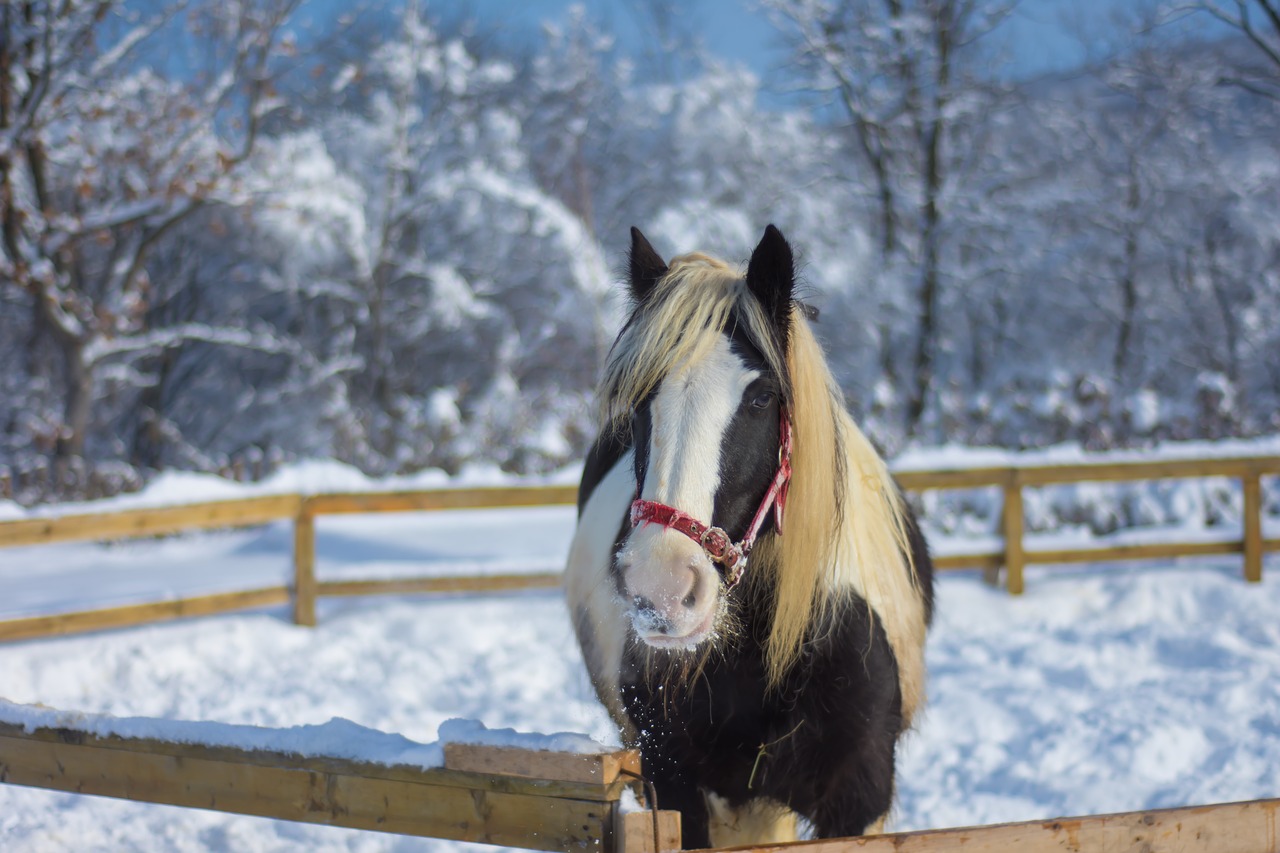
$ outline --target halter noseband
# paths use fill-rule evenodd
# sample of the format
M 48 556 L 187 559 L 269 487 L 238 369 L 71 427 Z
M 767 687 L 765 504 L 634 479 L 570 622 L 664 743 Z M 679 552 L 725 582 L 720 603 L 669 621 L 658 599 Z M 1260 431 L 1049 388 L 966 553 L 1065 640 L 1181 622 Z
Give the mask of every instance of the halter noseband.
M 742 540 L 735 544 L 723 529 L 705 524 L 678 509 L 660 503 L 639 498 L 640 484 L 637 484 L 637 497 L 631 505 L 630 521 L 633 528 L 643 523 L 655 523 L 683 534 L 699 545 L 711 560 L 724 566 L 727 590 L 732 590 L 740 581 L 745 571 L 749 554 L 770 509 L 774 509 L 774 524 L 778 534 L 782 532 L 783 511 L 787 496 L 792 472 L 791 460 L 792 442 L 791 424 L 785 406 L 780 410 L 778 469 Z

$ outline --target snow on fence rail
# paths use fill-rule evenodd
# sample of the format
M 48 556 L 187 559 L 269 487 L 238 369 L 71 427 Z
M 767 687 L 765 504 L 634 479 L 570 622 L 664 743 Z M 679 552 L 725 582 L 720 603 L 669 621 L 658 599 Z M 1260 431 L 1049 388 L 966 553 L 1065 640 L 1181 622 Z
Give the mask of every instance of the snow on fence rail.
M 1009 464 L 981 467 L 896 470 L 897 481 L 907 490 L 1001 488 L 1003 497 L 1000 547 L 980 551 L 936 556 L 938 569 L 982 568 L 993 582 L 1002 567 L 1010 594 L 1023 593 L 1025 565 L 1229 554 L 1242 554 L 1246 580 L 1260 582 L 1264 552 L 1280 551 L 1280 538 L 1263 537 L 1261 477 L 1280 475 L 1280 454 L 1143 460 L 1102 458 L 1058 464 Z M 254 497 L 176 506 L 0 521 L 0 547 L 82 540 L 130 538 L 292 520 L 294 532 L 293 584 L 158 602 L 0 621 L 0 640 L 13 640 L 146 623 L 152 621 L 290 603 L 296 624 L 315 625 L 317 597 L 396 593 L 495 591 L 555 587 L 560 581 L 557 573 L 337 581 L 318 581 L 315 569 L 315 520 L 319 515 L 500 508 L 573 504 L 577 496 L 574 485 L 465 488 Z M 1243 519 L 1241 538 L 1215 541 L 1177 541 L 1028 551 L 1024 543 L 1023 488 L 1057 484 L 1201 477 L 1233 477 L 1242 483 Z
M 101 718 L 0 703 L 0 711 L 17 709 L 18 715 L 0 714 L 0 782 L 79 793 L 376 831 L 547 850 L 585 849 L 606 853 L 642 853 L 682 849 L 678 812 L 624 810 L 621 795 L 639 777 L 639 755 L 632 751 L 564 752 L 485 744 L 446 743 L 442 763 L 396 760 L 403 738 L 367 730 L 354 733 L 358 746 L 329 752 L 298 748 L 293 731 L 162 720 L 127 720 L 126 734 L 99 725 Z M 1173 853 L 1278 853 L 1277 816 L 1280 798 L 1255 801 L 872 836 L 733 849 L 742 853 L 940 853 L 960 849 L 982 853 L 1062 853 L 1066 851 Z M 353 724 L 334 721 L 313 729 L 340 728 L 332 737 L 309 738 L 322 744 L 351 741 Z M 379 760 L 379 741 L 393 743 L 391 760 Z M 410 744 L 409 756 L 421 756 L 435 745 Z M 371 756 L 351 755 L 370 743 Z M 30 712 L 56 721 L 32 722 Z M 233 730 L 230 744 L 218 734 Z
M 413 759 L 438 748 L 335 720 L 300 737 L 295 730 L 147 719 L 118 720 L 100 715 L 73 715 L 0 701 L 0 783 L 358 829 L 552 851 L 578 849 L 607 853 L 651 853 L 656 835 L 661 849 L 679 849 L 679 813 L 623 810 L 622 793 L 640 769 L 638 752 L 603 748 L 596 752 L 558 752 L 532 748 L 464 743 L 443 743 L 441 767 Z M 102 721 L 123 722 L 140 735 L 102 731 Z M 394 746 L 392 760 L 379 760 L 380 742 Z M 62 720 L 32 724 L 29 712 Z M 393 756 L 409 744 L 407 763 Z M 335 744 L 353 741 L 358 748 L 333 749 Z M 372 755 L 352 755 L 364 746 Z

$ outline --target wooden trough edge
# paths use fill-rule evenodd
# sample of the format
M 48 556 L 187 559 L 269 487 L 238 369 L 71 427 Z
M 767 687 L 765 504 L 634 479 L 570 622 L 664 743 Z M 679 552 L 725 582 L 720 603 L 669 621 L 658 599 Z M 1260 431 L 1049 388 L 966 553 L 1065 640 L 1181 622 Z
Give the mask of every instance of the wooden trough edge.
M 466 744 L 446 744 L 444 768 L 384 765 L 331 756 L 308 757 L 273 751 L 96 734 L 78 728 L 39 727 L 29 731 L 17 723 L 0 722 L 0 782 L 77 793 L 358 829 L 545 850 L 586 849 L 608 853 L 646 853 L 652 851 L 655 820 L 665 849 L 679 843 L 678 813 L 622 812 L 619 800 L 629 781 L 623 771 L 639 767 L 638 755 L 627 750 L 585 755 Z
M 722 848 L 719 853 L 931 853 L 1131 853 L 1280 853 L 1277 816 L 1280 798 L 1250 801 L 947 829 L 918 831 L 845 839 L 832 839 L 759 846 Z
M 621 812 L 620 797 L 629 777 L 639 766 L 638 754 L 624 750 L 595 754 L 542 752 L 492 745 L 444 744 L 445 767 L 391 766 L 332 756 L 307 757 L 274 751 L 97 734 L 72 726 L 40 726 L 29 730 L 15 722 L 0 722 L 0 782 L 85 794 L 394 833 L 547 850 L 584 848 L 610 853 L 647 853 L 656 850 L 679 850 L 679 814 L 674 812 Z M 1253 801 L 826 840 L 721 849 L 725 853 L 940 853 L 959 849 L 974 853 L 1113 853 L 1140 850 L 1150 853 L 1280 853 L 1277 820 L 1280 798 Z

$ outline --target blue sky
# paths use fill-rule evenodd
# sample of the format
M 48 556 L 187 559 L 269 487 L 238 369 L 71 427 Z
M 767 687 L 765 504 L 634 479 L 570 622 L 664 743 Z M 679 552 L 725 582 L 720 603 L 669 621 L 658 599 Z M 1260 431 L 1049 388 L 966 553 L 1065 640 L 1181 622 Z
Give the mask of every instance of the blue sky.
M 1104 29 L 1111 12 L 1133 6 L 1133 0 L 1022 0 L 995 36 L 1009 58 L 1009 74 L 1019 76 L 1069 68 L 1088 58 L 1088 49 L 1077 34 Z M 715 54 L 748 65 L 763 76 L 784 57 L 775 44 L 775 34 L 764 13 L 755 8 L 754 0 L 688 0 L 685 15 L 697 25 L 708 48 Z M 496 25 L 515 34 L 535 33 L 541 21 L 562 19 L 571 4 L 570 0 L 453 0 L 431 4 L 461 10 L 489 25 Z M 575 0 L 587 6 L 592 15 L 613 24 L 626 49 L 638 49 L 639 34 L 631 4 L 622 0 Z

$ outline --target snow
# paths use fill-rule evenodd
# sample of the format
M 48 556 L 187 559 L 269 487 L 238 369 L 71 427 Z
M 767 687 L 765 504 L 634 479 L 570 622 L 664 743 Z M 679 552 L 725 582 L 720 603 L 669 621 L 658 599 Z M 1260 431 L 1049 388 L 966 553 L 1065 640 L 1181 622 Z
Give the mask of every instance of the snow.
M 322 724 L 297 726 L 280 729 L 202 721 L 197 722 L 136 717 L 121 718 L 106 714 L 89 714 L 0 701 L 0 722 L 21 725 L 28 733 L 40 728 L 69 728 L 102 738 L 153 739 L 168 742 L 291 754 L 306 758 L 332 757 L 366 761 L 387 766 L 407 765 L 422 768 L 443 767 L 443 752 L 439 744 L 420 744 L 397 735 L 379 732 L 338 717 Z
M 1280 796 L 1280 558 L 1272 554 L 1260 585 L 1243 582 L 1239 557 L 1027 569 L 1025 594 L 1017 599 L 984 585 L 976 572 L 948 572 L 939 581 L 937 618 L 927 646 L 930 703 L 900 752 L 896 829 L 942 827 Z M 618 741 L 586 678 L 561 597 L 555 590 L 509 594 L 321 599 L 316 629 L 293 626 L 284 607 L 64 638 L 10 643 L 0 649 L 0 719 L 30 727 L 70 721 L 95 731 L 434 766 L 441 741 L 469 740 L 589 750 Z M 0 550 L 0 618 L 286 582 L 292 531 L 283 523 L 246 530 L 105 545 L 75 543 Z M 336 829 L 0 785 L 0 848 L 11 850 L 462 851 L 494 848 Z M 316 528 L 320 578 L 555 570 L 562 561 L 575 520 L 572 506 L 525 509 L 321 517 Z M 378 487 L 344 465 L 312 463 L 283 470 L 274 480 L 251 487 L 169 476 L 139 495 L 110 502 L 203 500 L 217 489 L 277 492 Z M 959 529 L 945 540 L 959 550 L 992 546 L 987 532 Z M 470 485 L 501 480 L 495 471 L 473 468 L 456 482 Z M 1148 530 L 1151 536 L 1196 536 L 1196 529 Z M 1061 530 L 1038 535 L 1088 541 L 1085 533 Z M 438 481 L 425 476 L 394 481 L 405 486 Z
M 0 722 L 22 726 L 29 733 L 41 728 L 69 728 L 101 738 L 150 739 L 168 742 L 290 754 L 306 758 L 329 757 L 363 761 L 388 767 L 405 766 L 427 769 L 444 767 L 444 743 L 480 744 L 540 751 L 599 754 L 619 749 L 618 744 L 604 745 L 580 733 L 564 732 L 549 734 L 521 732 L 511 728 L 490 729 L 478 720 L 458 718 L 446 720 L 439 727 L 439 742 L 426 744 L 415 742 L 400 735 L 381 732 L 337 717 L 322 724 L 272 728 L 201 721 L 168 720 L 142 717 L 125 718 L 12 703 L 0 699 Z
M 426 469 L 415 474 L 395 477 L 371 478 L 351 465 L 328 459 L 312 459 L 289 464 L 257 483 L 240 483 L 209 473 L 169 470 L 157 475 L 142 491 L 105 500 L 65 503 L 24 508 L 14 502 L 0 500 L 0 520 L 45 517 L 151 508 L 219 500 L 292 494 L 310 495 L 337 492 L 405 491 L 444 488 L 462 488 L 511 485 L 512 477 L 490 463 L 471 463 L 455 477 L 437 469 Z M 523 485 L 576 484 L 580 476 L 580 466 L 574 466 L 543 477 L 527 477 L 518 482 Z
M 1135 450 L 1116 450 L 1098 453 L 1086 451 L 1077 443 L 1066 443 L 1037 450 L 1018 451 L 992 447 L 986 448 L 947 444 L 933 447 L 911 448 L 899 455 L 892 463 L 893 471 L 950 470 L 974 467 L 1037 466 L 1158 461 L 1204 458 L 1225 459 L 1280 455 L 1280 435 L 1260 438 L 1213 441 L 1167 442 L 1153 449 Z

